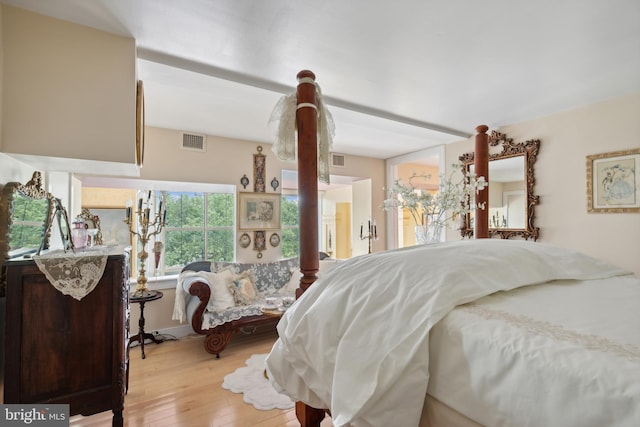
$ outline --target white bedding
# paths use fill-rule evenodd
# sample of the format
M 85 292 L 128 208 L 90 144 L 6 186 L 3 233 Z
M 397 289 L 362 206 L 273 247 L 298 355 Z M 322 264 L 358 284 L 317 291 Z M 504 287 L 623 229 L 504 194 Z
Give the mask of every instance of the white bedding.
M 494 294 L 452 310 L 430 332 L 430 378 L 428 394 L 481 424 L 491 426 L 640 427 L 640 280 L 632 276 L 620 276 L 615 278 L 584 281 L 561 281 Z
M 413 247 L 363 256 L 346 261 L 318 280 L 284 315 L 278 326 L 279 338 L 267 359 L 267 367 L 273 386 L 294 398 L 315 407 L 331 409 L 334 426 L 414 426 L 418 424 L 429 379 L 428 335 L 431 328 L 454 307 L 496 292 L 561 279 L 596 279 L 628 274 L 619 269 L 574 252 L 537 243 L 521 241 L 482 239 Z

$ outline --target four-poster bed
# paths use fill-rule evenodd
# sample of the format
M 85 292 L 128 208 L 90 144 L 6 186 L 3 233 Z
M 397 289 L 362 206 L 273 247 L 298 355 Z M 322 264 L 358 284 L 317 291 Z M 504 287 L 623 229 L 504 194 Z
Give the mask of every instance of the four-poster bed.
M 311 222 L 300 228 L 302 278 L 297 301 L 285 314 L 278 325 L 279 338 L 266 361 L 269 378 L 275 387 L 297 400 L 296 413 L 303 427 L 318 426 L 329 409 L 335 426 L 471 426 L 490 425 L 635 426 L 640 424 L 640 312 L 636 309 L 640 298 L 640 279 L 620 269 L 571 250 L 520 240 L 478 239 L 419 246 L 376 253 L 347 260 L 316 281 L 318 266 L 317 225 L 317 177 L 313 167 L 317 158 L 313 74 L 305 70 L 298 75 L 298 139 L 300 216 Z M 476 159 L 483 158 L 487 127 L 478 126 Z M 486 229 L 476 224 L 476 237 L 487 237 Z

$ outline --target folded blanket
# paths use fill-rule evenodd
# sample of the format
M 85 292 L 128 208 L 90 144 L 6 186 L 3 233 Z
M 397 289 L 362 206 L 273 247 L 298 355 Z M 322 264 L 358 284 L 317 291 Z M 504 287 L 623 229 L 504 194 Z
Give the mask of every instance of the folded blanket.
M 188 295 L 187 289 L 195 282 L 203 282 L 209 284 L 208 278 L 203 274 L 207 272 L 183 271 L 178 276 L 175 294 L 174 307 L 172 318 L 173 320 L 177 320 L 183 323 L 186 321 L 186 303 Z

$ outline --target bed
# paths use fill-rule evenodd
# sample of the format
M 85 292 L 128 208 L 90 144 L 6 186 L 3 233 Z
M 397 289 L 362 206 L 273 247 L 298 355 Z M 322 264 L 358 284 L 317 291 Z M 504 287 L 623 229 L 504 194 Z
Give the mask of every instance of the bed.
M 317 261 L 300 258 L 303 279 L 296 303 L 286 312 L 278 325 L 279 337 L 267 359 L 267 374 L 275 388 L 297 400 L 296 410 L 302 426 L 318 426 L 326 410 L 330 412 L 335 426 L 574 426 L 639 426 L 640 418 L 640 279 L 625 271 L 572 250 L 521 240 L 477 239 L 399 249 L 351 258 L 316 281 Z M 316 145 L 299 135 L 298 148 L 304 150 L 303 144 Z M 303 193 L 301 199 L 313 197 L 312 192 Z
M 269 376 L 276 387 L 293 397 L 314 407 L 329 408 L 336 426 L 420 425 L 422 412 L 426 392 L 435 405 L 444 405 L 480 425 L 531 426 L 638 426 L 640 411 L 640 280 L 624 271 L 576 252 L 529 241 L 485 239 L 458 241 L 376 253 L 347 260 L 312 285 L 278 323 L 279 338 L 267 360 Z

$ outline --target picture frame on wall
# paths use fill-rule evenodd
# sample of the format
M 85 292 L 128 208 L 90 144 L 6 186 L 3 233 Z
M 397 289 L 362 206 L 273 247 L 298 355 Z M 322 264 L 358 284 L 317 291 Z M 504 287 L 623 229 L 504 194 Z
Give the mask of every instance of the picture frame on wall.
M 640 149 L 635 149 L 591 155 L 587 156 L 587 211 L 595 213 L 640 213 L 640 172 L 638 168 L 640 164 Z
M 240 230 L 255 230 L 280 229 L 280 194 L 239 192 L 238 195 L 238 226 Z

